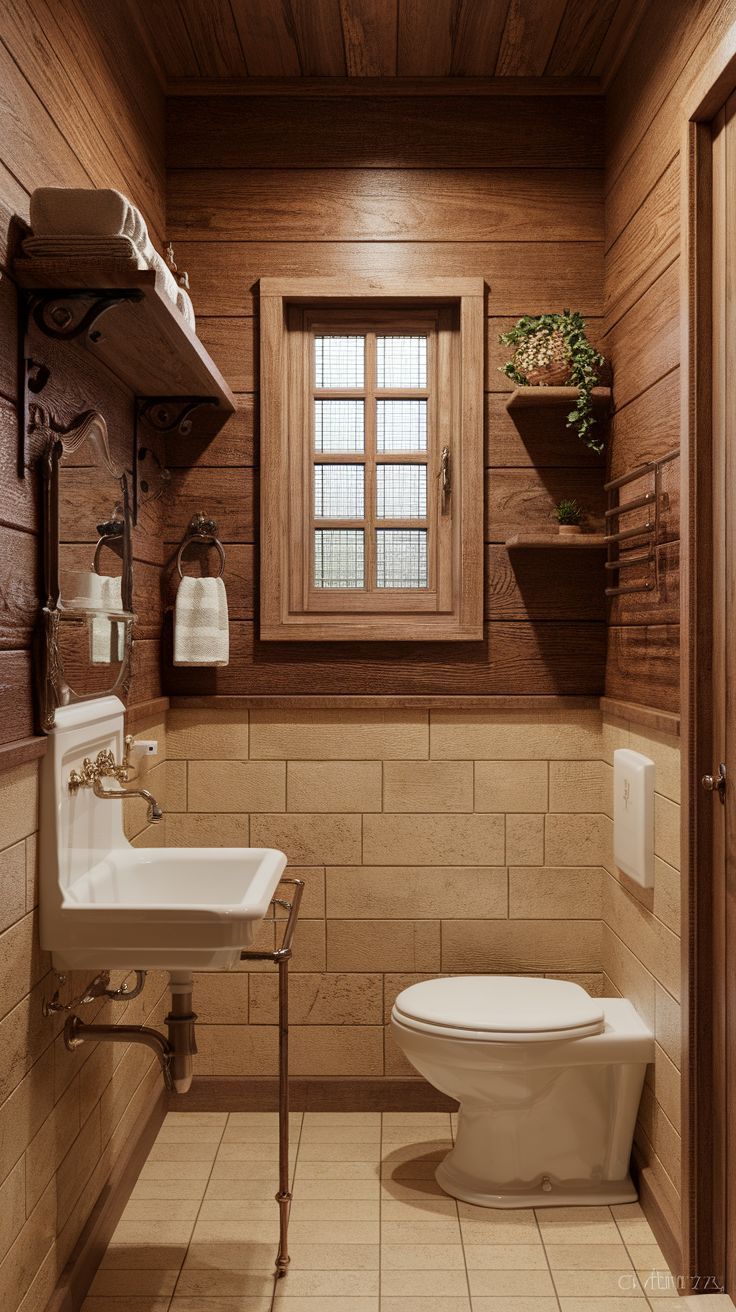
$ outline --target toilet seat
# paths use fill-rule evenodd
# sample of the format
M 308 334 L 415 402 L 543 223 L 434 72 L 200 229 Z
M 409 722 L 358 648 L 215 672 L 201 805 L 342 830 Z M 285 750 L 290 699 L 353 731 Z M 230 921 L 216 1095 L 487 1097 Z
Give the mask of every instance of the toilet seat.
M 540 1042 L 577 1038 L 601 1033 L 604 1028 L 604 1012 L 600 1000 L 591 997 L 576 983 L 542 978 L 507 976 L 461 976 L 425 981 L 411 986 L 399 994 L 393 1008 L 393 1021 L 410 1029 L 445 1037 L 488 1042 Z

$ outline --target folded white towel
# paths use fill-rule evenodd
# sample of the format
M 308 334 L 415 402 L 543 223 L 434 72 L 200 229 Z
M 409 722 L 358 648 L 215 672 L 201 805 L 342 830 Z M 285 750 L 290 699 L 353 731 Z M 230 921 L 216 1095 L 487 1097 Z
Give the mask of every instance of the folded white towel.
M 177 297 L 176 304 L 185 321 L 192 330 L 195 331 L 195 316 L 192 302 L 188 292 L 185 288 L 180 286 L 177 292 Z
M 227 597 L 224 583 L 221 578 L 199 578 L 187 576 L 180 581 L 176 599 L 174 622 L 174 665 L 225 666 L 229 660 L 229 642 Z
M 75 233 L 93 236 L 128 236 L 137 246 L 147 239 L 147 230 L 140 212 L 127 197 L 114 189 L 72 188 L 55 188 L 36 188 L 30 196 L 30 225 L 35 235 L 60 235 Z
M 26 255 L 36 258 L 56 259 L 60 258 L 115 259 L 131 261 L 138 269 L 147 267 L 143 253 L 128 236 L 97 237 L 80 234 L 67 234 L 62 236 L 52 235 L 47 236 L 43 235 L 28 237 L 23 241 L 23 250 Z

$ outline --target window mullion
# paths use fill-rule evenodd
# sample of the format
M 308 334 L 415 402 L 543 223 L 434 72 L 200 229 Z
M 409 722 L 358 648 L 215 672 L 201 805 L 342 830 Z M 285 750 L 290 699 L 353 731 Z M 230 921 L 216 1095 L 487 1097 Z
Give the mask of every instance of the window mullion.
M 371 593 L 375 591 L 376 575 L 376 466 L 376 331 L 370 331 L 366 334 L 365 357 L 365 415 L 364 420 L 365 442 L 365 545 L 366 590 Z

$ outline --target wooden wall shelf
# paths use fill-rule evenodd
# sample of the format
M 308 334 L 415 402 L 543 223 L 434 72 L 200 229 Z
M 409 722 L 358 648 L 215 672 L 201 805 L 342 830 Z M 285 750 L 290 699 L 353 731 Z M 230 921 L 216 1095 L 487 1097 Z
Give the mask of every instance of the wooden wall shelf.
M 519 386 L 512 391 L 506 403 L 506 407 L 509 412 L 522 409 L 539 408 L 573 408 L 579 397 L 579 389 L 574 387 Z M 611 389 L 607 387 L 598 387 L 593 389 L 592 396 L 593 409 L 597 412 L 608 412 L 611 406 Z
M 537 532 L 515 534 L 507 540 L 505 544 L 508 550 L 527 549 L 546 549 L 550 548 L 606 551 L 606 539 L 603 534 L 585 533 L 578 535 L 560 535 L 555 533 Z
M 120 261 L 110 264 L 65 260 L 25 259 L 14 262 L 14 277 L 25 294 L 25 328 L 35 323 L 42 332 L 58 340 L 77 340 L 139 398 L 210 402 L 207 432 L 215 433 L 236 409 L 235 397 L 198 337 L 163 290 L 163 278 L 157 271 L 122 267 Z

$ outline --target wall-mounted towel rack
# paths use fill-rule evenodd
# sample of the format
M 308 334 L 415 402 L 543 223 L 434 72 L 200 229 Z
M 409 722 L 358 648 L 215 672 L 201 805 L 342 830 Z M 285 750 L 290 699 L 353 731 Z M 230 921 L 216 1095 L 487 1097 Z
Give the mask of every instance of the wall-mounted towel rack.
M 191 520 L 177 553 L 176 562 L 179 579 L 183 578 L 182 563 L 183 554 L 192 543 L 209 543 L 215 547 L 218 552 L 220 560 L 220 572 L 218 577 L 223 577 L 225 566 L 225 551 L 217 535 L 217 524 L 215 520 L 205 516 L 203 512 L 198 512 Z
M 662 512 L 668 508 L 668 494 L 662 490 L 662 471 L 664 466 L 679 456 L 679 450 L 673 450 L 663 456 L 639 466 L 632 471 L 604 485 L 609 503 L 605 513 L 606 530 L 605 543 L 608 549 L 608 558 L 605 565 L 613 584 L 605 589 L 606 596 L 612 597 L 634 593 L 656 591 L 660 583 L 659 548 L 662 543 Z M 652 483 L 644 492 L 628 501 L 620 501 L 621 489 L 648 476 Z M 634 584 L 621 584 L 620 570 L 643 566 L 643 576 Z M 621 518 L 646 509 L 644 521 L 621 526 Z M 622 546 L 632 546 L 631 554 L 621 554 Z

